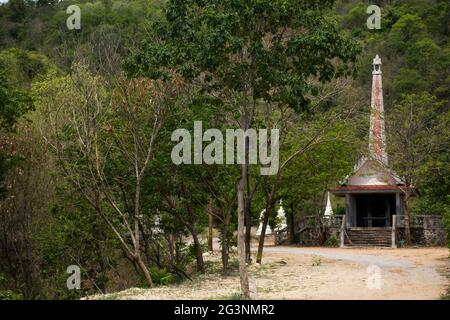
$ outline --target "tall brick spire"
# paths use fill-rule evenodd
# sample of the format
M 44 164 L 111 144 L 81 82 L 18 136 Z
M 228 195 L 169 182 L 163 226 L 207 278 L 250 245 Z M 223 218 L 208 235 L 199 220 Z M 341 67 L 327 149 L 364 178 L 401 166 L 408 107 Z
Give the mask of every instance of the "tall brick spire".
M 386 149 L 385 131 L 384 114 L 382 83 L 381 60 L 377 54 L 373 61 L 373 72 L 371 106 L 370 126 L 369 143 L 369 151 L 370 157 L 377 159 L 386 165 L 388 165 L 388 161 Z

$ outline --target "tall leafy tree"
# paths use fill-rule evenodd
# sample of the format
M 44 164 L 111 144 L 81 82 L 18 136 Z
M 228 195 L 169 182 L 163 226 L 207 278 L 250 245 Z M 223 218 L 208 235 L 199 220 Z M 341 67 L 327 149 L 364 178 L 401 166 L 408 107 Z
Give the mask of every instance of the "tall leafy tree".
M 388 131 L 389 140 L 388 145 L 391 151 L 389 153 L 396 171 L 401 177 L 404 183 L 402 189 L 404 196 L 405 239 L 407 244 L 411 246 L 410 220 L 411 204 L 412 196 L 417 195 L 416 188 L 420 183 L 420 179 L 427 178 L 420 174 L 420 173 L 426 163 L 431 164 L 429 161 L 436 158 L 444 150 L 448 150 L 449 142 L 447 128 L 442 131 L 439 110 L 443 106 L 443 102 L 439 101 L 433 96 L 427 93 L 416 95 L 417 94 L 405 95 L 388 116 L 388 124 L 390 124 Z M 444 116 L 448 116 L 444 112 Z
M 342 74 L 350 62 L 356 58 L 357 50 L 353 43 L 340 34 L 334 23 L 326 18 L 325 13 L 332 7 L 332 1 L 326 0 L 302 1 L 274 0 L 255 0 L 249 1 L 227 0 L 223 1 L 211 0 L 194 0 L 190 1 L 172 0 L 167 3 L 163 20 L 153 25 L 157 31 L 154 37 L 144 42 L 141 50 L 133 52 L 125 65 L 131 75 L 168 78 L 168 70 L 174 69 L 185 78 L 190 80 L 212 95 L 218 96 L 234 108 L 239 128 L 246 130 L 253 125 L 255 111 L 261 103 L 288 106 L 298 110 L 307 108 L 309 103 L 307 96 L 315 88 L 307 81 L 311 77 L 315 77 L 324 82 Z M 245 162 L 242 166 L 237 186 L 238 216 L 238 246 L 241 293 L 244 299 L 249 299 L 249 289 L 246 268 L 244 221 L 245 194 L 248 166 Z

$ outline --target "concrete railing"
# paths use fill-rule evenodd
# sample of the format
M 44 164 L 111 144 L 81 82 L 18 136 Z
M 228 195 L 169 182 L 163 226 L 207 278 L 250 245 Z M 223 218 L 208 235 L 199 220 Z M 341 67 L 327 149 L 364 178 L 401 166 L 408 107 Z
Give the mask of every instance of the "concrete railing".
M 397 219 L 397 215 L 393 215 L 392 218 L 392 225 L 391 244 L 392 248 L 397 248 L 396 241 L 396 237 Z
M 443 228 L 442 217 L 438 215 L 415 215 L 410 217 L 410 227 L 415 227 L 429 229 L 439 228 Z M 392 218 L 395 220 L 397 229 L 398 228 L 403 228 L 404 226 L 404 221 L 405 219 L 403 215 L 395 215 L 396 218 Z
M 340 246 L 342 249 L 345 245 L 345 237 L 346 219 L 346 215 L 344 215 L 343 214 L 342 219 L 340 234 Z

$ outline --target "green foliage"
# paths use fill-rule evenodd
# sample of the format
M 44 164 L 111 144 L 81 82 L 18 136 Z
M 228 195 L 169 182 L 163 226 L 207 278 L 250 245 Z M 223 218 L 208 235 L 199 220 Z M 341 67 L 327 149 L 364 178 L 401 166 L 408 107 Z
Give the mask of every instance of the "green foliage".
M 426 28 L 424 24 L 419 16 L 415 14 L 405 14 L 393 25 L 389 35 L 389 42 L 393 48 L 401 52 L 406 50 L 410 45 L 414 43 L 426 34 Z
M 361 140 L 358 139 L 358 118 L 351 118 L 352 126 L 342 121 L 323 126 L 328 116 L 323 113 L 312 118 L 297 128 L 292 128 L 286 140 L 286 150 L 282 154 L 290 154 L 306 145 L 317 133 L 326 128 L 320 143 L 312 145 L 308 152 L 293 160 L 283 173 L 283 178 L 280 189 L 280 194 L 285 202 L 292 204 L 294 213 L 304 215 L 315 215 L 323 209 L 325 191 L 335 185 L 341 179 L 350 172 L 359 153 Z
M 0 130 L 12 130 L 18 118 L 22 115 L 28 111 L 32 109 L 32 101 L 29 93 L 21 89 L 12 86 L 4 71 L 5 70 L 0 70 Z
M 43 78 L 50 72 L 56 71 L 56 68 L 52 62 L 45 56 L 39 53 L 31 51 L 28 51 L 16 48 L 10 48 L 0 52 L 0 66 L 5 72 L 8 75 L 10 83 L 23 88 L 30 88 L 32 81 L 38 81 Z
M 6 282 L 6 277 L 0 273 L 0 302 L 2 300 L 21 300 L 23 299 L 23 295 L 21 293 L 17 293 L 11 290 L 7 289 L 1 289 L 4 285 L 4 282 Z
M 168 79 L 168 69 L 173 68 L 186 79 L 192 79 L 203 73 L 204 88 L 208 90 L 221 83 L 221 89 L 242 92 L 245 84 L 250 81 L 253 88 L 253 98 L 288 106 L 300 110 L 307 107 L 310 101 L 307 97 L 308 93 L 315 92 L 316 88 L 305 80 L 310 76 L 316 76 L 322 83 L 345 73 L 358 53 L 355 43 L 339 33 L 334 23 L 325 17 L 324 13 L 330 6 L 329 1 L 320 1 L 313 5 L 309 2 L 287 1 L 247 1 L 243 2 L 227 1 L 219 3 L 215 1 L 187 2 L 174 0 L 167 2 L 165 20 L 152 25 L 158 34 L 144 42 L 141 50 L 133 52 L 124 64 L 130 75 Z M 301 29 L 306 32 L 294 33 L 290 36 L 276 33 L 289 28 Z M 266 37 L 271 37 L 272 46 L 264 46 Z M 331 58 L 343 62 L 337 66 L 331 62 Z
M 241 293 L 237 292 L 233 292 L 233 293 L 227 296 L 223 297 L 223 300 L 241 300 L 242 298 Z
M 445 102 L 439 100 L 435 97 L 427 93 L 417 94 L 404 95 L 393 110 L 388 115 L 388 145 L 395 170 L 410 183 L 417 185 L 423 176 L 419 173 L 429 161 L 435 161 L 435 157 L 441 154 L 442 150 L 449 146 L 449 139 L 446 128 L 441 125 L 443 115 L 449 117 L 444 112 L 441 116 L 439 112 Z
M 13 292 L 14 291 L 8 290 L 0 290 L 0 300 L 22 300 L 23 298 L 22 294 Z
M 58 190 L 60 203 L 54 203 L 51 212 L 51 221 L 34 232 L 35 251 L 42 259 L 42 277 L 52 285 L 50 291 L 46 293 L 47 297 L 70 299 L 76 299 L 89 294 L 98 293 L 97 289 L 92 285 L 93 280 L 96 286 L 104 290 L 108 284 L 107 272 L 117 264 L 117 257 L 113 249 L 117 246 L 113 236 L 100 219 L 95 215 L 87 204 L 70 195 L 69 190 Z M 91 285 L 78 290 L 69 291 L 66 286 L 67 275 L 66 270 L 69 265 L 79 265 L 82 271 L 82 280 L 91 280 Z
M 345 207 L 340 205 L 337 206 L 337 207 L 333 209 L 333 213 L 336 215 L 344 215 L 345 213 Z
M 213 194 L 215 220 L 220 231 L 220 242 L 226 237 L 229 247 L 236 245 L 236 179 L 240 170 L 235 166 L 176 166 L 168 161 L 173 144 L 170 138 L 173 129 L 184 127 L 191 131 L 193 120 L 202 120 L 205 128 L 235 128 L 244 95 L 257 106 L 253 125 L 259 128 L 267 125 L 260 109 L 269 104 L 275 107 L 270 119 L 279 119 L 281 109 L 289 114 L 289 123 L 281 151 L 281 162 L 306 145 L 320 131 L 320 139 L 284 168 L 275 198 L 283 198 L 285 209 L 298 215 L 321 214 L 324 204 L 324 192 L 351 171 L 353 164 L 366 149 L 370 84 L 370 64 L 376 52 L 382 57 L 388 133 L 406 127 L 414 145 L 408 155 L 419 154 L 412 163 L 397 157 L 405 154 L 406 146 L 395 149 L 400 139 L 389 140 L 389 159 L 399 173 L 412 172 L 420 195 L 414 200 L 412 211 L 417 214 L 442 214 L 450 239 L 449 154 L 450 45 L 448 35 L 449 3 L 443 0 L 382 1 L 382 30 L 370 30 L 366 28 L 367 3 L 355 0 L 328 1 L 216 0 L 194 1 L 170 0 L 38 1 L 12 0 L 0 7 L 0 185 L 2 196 L 17 196 L 4 187 L 3 181 L 10 173 L 13 187 L 20 188 L 20 177 L 11 169 L 27 160 L 40 160 L 35 153 L 49 155 L 41 165 L 50 181 L 27 182 L 28 189 L 41 188 L 36 197 L 48 191 L 48 198 L 21 201 L 30 213 L 28 245 L 36 263 L 38 293 L 31 297 L 69 299 L 96 292 L 93 282 L 102 290 L 119 289 L 124 281 L 114 276 L 123 272 L 129 285 L 138 283 L 123 265 L 123 256 L 117 239 L 89 203 L 89 199 L 99 200 L 99 209 L 121 232 L 124 227 L 105 197 L 98 194 L 99 184 L 91 183 L 93 154 L 85 154 L 78 148 L 79 134 L 74 126 L 80 111 L 88 110 L 85 124 L 97 124 L 93 140 L 101 156 L 107 154 L 108 161 L 100 162 L 105 178 L 102 182 L 128 219 L 132 217 L 134 185 L 132 179 L 134 172 L 133 159 L 123 152 L 133 146 L 133 137 L 127 130 L 131 123 L 119 89 L 107 81 L 122 71 L 119 66 L 123 57 L 125 70 L 131 76 L 165 79 L 183 77 L 182 85 L 187 92 L 172 91 L 173 99 L 165 104 L 165 111 L 173 112 L 162 128 L 149 169 L 151 173 L 142 180 L 141 222 L 146 238 L 146 260 L 155 285 L 165 285 L 173 281 L 172 271 L 158 265 L 170 265 L 166 238 L 173 238 L 173 264 L 182 271 L 196 259 L 193 244 L 187 246 L 183 239 L 191 233 L 200 233 L 207 223 L 205 204 Z M 144 140 L 150 134 L 149 104 L 156 96 L 140 90 L 156 83 L 138 78 L 129 99 L 143 103 L 134 115 L 140 125 L 139 138 Z M 22 299 L 22 283 L 14 284 L 1 252 L 0 269 L 7 281 L 1 282 L 0 299 Z M 84 289 L 69 292 L 65 286 L 66 269 L 69 264 L 81 264 Z M 27 151 L 20 139 L 32 132 L 47 134 L 56 128 L 58 132 L 51 144 L 36 143 L 36 152 Z M 73 3 L 81 6 L 82 30 L 68 30 L 66 7 Z M 332 79 L 352 74 L 353 63 L 360 51 L 355 42 L 361 44 L 358 78 L 344 86 Z M 264 194 L 259 186 L 251 208 L 255 219 L 264 205 Z M 150 231 L 156 214 L 161 215 L 163 235 L 153 235 Z M 21 214 L 16 207 L 5 216 L 4 197 L 0 206 L 0 219 Z M 68 163 L 69 178 L 55 166 Z M 330 81 L 338 90 L 328 95 L 325 83 Z M 95 99 L 85 99 L 83 91 L 95 92 Z M 251 179 L 258 177 L 257 167 L 250 167 Z M 338 241 L 331 237 L 325 245 L 336 246 Z M 230 259 L 230 267 L 237 270 L 238 260 Z M 334 210 L 335 214 L 343 214 L 342 202 Z M 97 98 L 101 108 L 90 114 Z M 64 146 L 63 153 L 54 152 L 54 146 Z M 431 146 L 440 146 L 431 152 L 420 152 Z M 27 123 L 31 129 L 21 131 L 21 123 Z M 78 181 L 84 190 L 74 186 L 70 181 Z M 84 64 L 72 64 L 81 59 Z M 92 118 L 98 110 L 101 116 Z M 222 234 L 226 225 L 228 234 Z
M 163 286 L 169 284 L 172 280 L 172 275 L 168 272 L 166 268 L 160 268 L 154 267 L 149 270 L 151 277 L 153 281 L 156 286 Z
M 334 236 L 330 238 L 325 241 L 324 245 L 328 247 L 338 247 L 339 245 L 339 243 L 337 239 Z
M 6 152 L 8 143 L 3 136 L 8 132 L 14 131 L 16 123 L 20 117 L 33 108 L 32 100 L 28 91 L 18 87 L 16 82 L 12 79 L 11 75 L 7 73 L 1 65 L 1 55 L 0 58 L 0 135 L 1 133 L 0 142 L 0 199 L 5 191 L 3 183 L 7 173 L 11 169 L 16 166 L 20 158 L 10 152 Z

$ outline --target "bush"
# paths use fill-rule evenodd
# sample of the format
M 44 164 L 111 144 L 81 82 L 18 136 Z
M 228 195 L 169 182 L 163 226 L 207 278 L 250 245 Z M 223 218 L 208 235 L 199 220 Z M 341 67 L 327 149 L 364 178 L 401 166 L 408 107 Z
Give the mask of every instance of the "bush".
M 169 284 L 172 280 L 172 275 L 168 272 L 166 268 L 160 268 L 154 267 L 149 270 L 152 280 L 155 285 L 156 286 L 160 286 Z
M 325 241 L 324 245 L 328 247 L 337 247 L 338 245 L 338 241 L 334 236 L 330 238 Z
M 338 205 L 334 210 L 334 215 L 344 215 L 346 214 L 345 207 L 344 207 L 340 205 Z
M 240 300 L 242 299 L 241 294 L 240 292 L 235 292 L 231 294 L 230 295 L 223 298 L 225 300 Z
M 22 294 L 14 292 L 10 290 L 0 290 L 0 300 L 22 300 L 23 298 Z
M 190 263 L 196 260 L 195 244 L 193 243 L 191 243 L 187 248 L 187 253 L 186 262 L 189 263 Z M 208 251 L 208 247 L 206 243 L 200 243 L 200 248 L 202 253 L 203 253 Z

